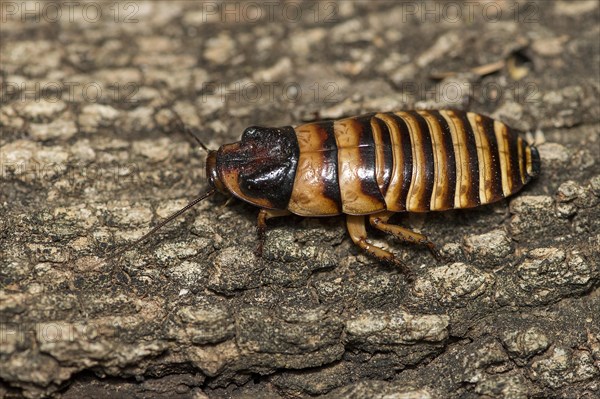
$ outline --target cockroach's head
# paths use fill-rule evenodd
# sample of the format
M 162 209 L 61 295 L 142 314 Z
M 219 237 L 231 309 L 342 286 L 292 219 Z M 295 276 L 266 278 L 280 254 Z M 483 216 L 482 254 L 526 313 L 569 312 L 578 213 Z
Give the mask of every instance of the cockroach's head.
M 228 190 L 220 179 L 217 170 L 217 155 L 218 151 L 210 150 L 209 149 L 206 161 L 206 174 L 210 186 L 216 188 L 219 192 L 228 194 Z
M 285 209 L 289 200 L 293 186 L 299 154 L 299 149 L 295 133 L 292 127 L 277 128 L 249 127 L 243 133 L 241 141 L 223 146 L 217 151 L 209 152 L 206 167 L 210 184 L 222 192 L 229 193 L 247 202 L 263 208 L 274 209 Z

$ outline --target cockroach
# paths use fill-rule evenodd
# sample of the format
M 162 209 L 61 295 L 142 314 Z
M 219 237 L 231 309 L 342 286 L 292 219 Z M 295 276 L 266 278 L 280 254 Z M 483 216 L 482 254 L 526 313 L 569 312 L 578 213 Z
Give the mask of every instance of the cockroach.
M 207 152 L 206 172 L 210 189 L 167 218 L 131 245 L 139 244 L 160 228 L 217 191 L 242 200 L 260 208 L 258 215 L 259 249 L 261 253 L 267 219 L 293 214 L 311 218 L 345 214 L 347 229 L 352 241 L 366 252 L 380 260 L 402 266 L 392 253 L 372 244 L 367 240 L 366 221 L 375 229 L 388 233 L 400 240 L 425 245 L 433 254 L 437 254 L 434 244 L 424 235 L 387 222 L 397 212 L 426 212 L 470 208 L 495 202 L 514 194 L 540 173 L 540 157 L 537 149 L 504 123 L 476 113 L 452 110 L 412 110 L 408 111 L 371 113 L 358 116 L 275 128 L 253 126 L 245 129 L 240 141 L 222 146 L 215 152 L 200 144 Z

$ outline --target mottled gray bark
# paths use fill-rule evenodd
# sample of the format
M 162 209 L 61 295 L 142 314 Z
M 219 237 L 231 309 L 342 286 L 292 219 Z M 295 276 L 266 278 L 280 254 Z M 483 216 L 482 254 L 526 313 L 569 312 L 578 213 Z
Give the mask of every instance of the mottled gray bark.
M 1 190 L 0 195 L 0 394 L 10 397 L 106 397 L 304 397 L 313 396 L 371 398 L 457 398 L 598 397 L 600 393 L 600 106 L 599 5 L 593 1 L 452 3 L 330 2 L 302 5 L 230 3 L 229 12 L 214 2 L 166 2 L 92 3 L 102 14 L 94 18 L 93 9 L 63 4 L 60 17 L 45 3 L 31 2 L 29 15 L 23 2 L 3 2 L 0 60 L 3 89 L 0 111 Z M 321 118 L 418 107 L 467 109 L 491 115 L 533 135 L 542 157 L 542 176 L 513 198 L 473 210 L 398 217 L 398 223 L 425 233 L 439 246 L 446 260 L 437 263 L 427 251 L 374 233 L 373 240 L 394 250 L 417 274 L 414 281 L 360 253 L 346 236 L 342 218 L 320 219 L 283 218 L 270 221 L 262 260 L 254 256 L 256 208 L 239 202 L 224 206 L 225 197 L 211 197 L 140 247 L 106 264 L 95 262 L 137 237 L 206 188 L 203 152 L 170 122 L 174 108 L 212 149 L 237 139 L 245 126 L 297 124 L 319 110 Z M 505 65 L 481 77 L 474 68 L 504 61 Z

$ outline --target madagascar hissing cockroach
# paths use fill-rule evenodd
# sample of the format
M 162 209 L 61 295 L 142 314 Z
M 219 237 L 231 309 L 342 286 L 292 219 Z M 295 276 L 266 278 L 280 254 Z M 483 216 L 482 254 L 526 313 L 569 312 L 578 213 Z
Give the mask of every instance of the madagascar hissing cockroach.
M 216 151 L 208 150 L 206 169 L 210 190 L 165 220 L 133 244 L 141 242 L 158 229 L 216 191 L 238 198 L 260 208 L 258 216 L 258 227 L 261 249 L 267 219 L 292 214 L 310 217 L 319 217 L 345 214 L 349 234 L 354 243 L 380 260 L 398 264 L 393 254 L 368 242 L 364 217 L 375 229 L 391 234 L 400 240 L 425 244 L 435 256 L 435 246 L 426 236 L 387 222 L 394 212 L 423 212 L 470 208 L 498 201 L 517 192 L 540 172 L 540 158 L 536 148 L 526 143 L 516 132 L 504 123 L 476 113 L 450 110 L 421 110 L 364 114 L 360 116 L 275 128 L 249 126 L 243 133 L 240 141 L 222 146 Z

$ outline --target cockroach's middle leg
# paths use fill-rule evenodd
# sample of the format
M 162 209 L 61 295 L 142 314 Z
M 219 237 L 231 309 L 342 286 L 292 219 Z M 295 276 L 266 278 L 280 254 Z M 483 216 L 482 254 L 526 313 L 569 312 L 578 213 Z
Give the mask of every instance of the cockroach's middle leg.
M 398 267 L 412 280 L 413 273 L 410 269 L 395 257 L 395 255 L 390 252 L 376 246 L 367 241 L 367 234 L 365 222 L 365 216 L 346 215 L 347 229 L 352 241 L 363 250 L 381 261 Z
M 387 223 L 389 219 L 393 214 L 393 212 L 387 211 L 375 214 L 369 216 L 369 223 L 375 228 L 379 230 L 392 235 L 402 241 L 424 245 L 427 247 L 436 260 L 441 261 L 442 258 L 440 254 L 433 243 L 424 235 L 399 226 Z
M 286 210 L 281 210 L 261 209 L 258 214 L 257 229 L 259 241 L 258 245 L 255 252 L 256 256 L 262 257 L 263 248 L 265 239 L 265 234 L 267 225 L 266 222 L 269 219 L 276 217 L 286 216 L 291 214 L 291 212 Z

